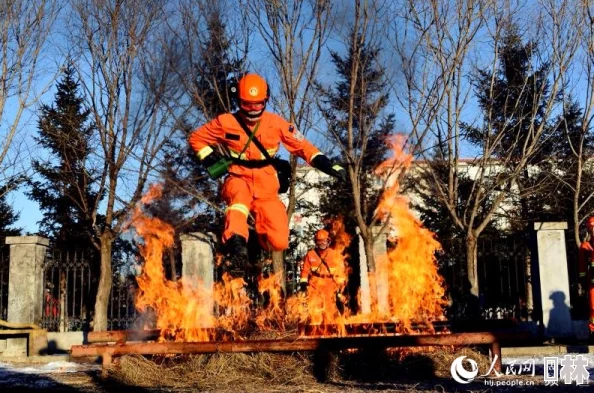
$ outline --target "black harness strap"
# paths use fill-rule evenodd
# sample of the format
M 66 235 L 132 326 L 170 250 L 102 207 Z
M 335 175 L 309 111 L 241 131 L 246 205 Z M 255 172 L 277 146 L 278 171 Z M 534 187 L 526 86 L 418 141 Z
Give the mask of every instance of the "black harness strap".
M 326 268 L 329 274 L 324 274 L 320 273 L 316 274 L 312 271 L 312 274 L 322 278 L 330 278 L 337 284 L 338 284 L 335 279 L 333 273 L 332 275 L 331 270 L 329 266 L 325 260 L 321 257 L 315 249 L 314 248 L 314 253 L 319 257 L 322 263 Z
M 258 139 L 254 137 L 252 141 L 256 146 L 262 153 L 266 159 L 264 160 L 255 160 L 253 161 L 266 163 L 266 164 L 262 166 L 271 165 L 273 160 L 271 156 Z M 234 116 L 244 132 L 248 135 L 252 135 L 252 134 L 238 112 L 232 114 Z M 251 161 L 253 160 L 239 160 L 242 161 Z

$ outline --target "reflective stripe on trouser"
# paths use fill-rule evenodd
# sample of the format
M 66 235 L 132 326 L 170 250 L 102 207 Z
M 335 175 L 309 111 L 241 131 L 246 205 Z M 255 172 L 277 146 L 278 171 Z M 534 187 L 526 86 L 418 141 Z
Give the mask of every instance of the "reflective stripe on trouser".
M 224 244 L 234 233 L 240 235 L 247 240 L 249 235 L 247 220 L 249 213 L 249 207 L 240 203 L 230 204 L 225 211 L 225 230 L 223 234 L 223 240 Z
M 262 247 L 267 250 L 282 251 L 288 247 L 288 238 L 289 234 L 288 219 L 285 207 L 276 194 L 261 198 L 254 198 L 250 181 L 238 176 L 230 176 L 226 180 L 222 191 L 222 195 L 227 205 L 225 221 L 225 229 L 223 233 L 223 243 L 234 234 L 241 235 L 247 239 L 249 235 L 246 207 L 253 213 L 255 222 L 255 229 Z

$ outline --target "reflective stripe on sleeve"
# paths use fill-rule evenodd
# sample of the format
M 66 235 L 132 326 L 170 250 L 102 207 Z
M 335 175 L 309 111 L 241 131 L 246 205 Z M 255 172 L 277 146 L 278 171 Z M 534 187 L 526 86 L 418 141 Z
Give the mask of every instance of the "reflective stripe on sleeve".
M 246 158 L 246 153 L 244 153 L 240 155 L 239 152 L 235 151 L 231 149 L 229 149 L 229 150 L 231 157 L 243 160 L 247 159 Z
M 249 209 L 246 205 L 240 204 L 233 204 L 226 208 L 225 213 L 226 213 L 231 210 L 236 210 L 246 215 L 246 217 L 249 216 Z
M 208 146 L 207 146 L 203 148 L 197 153 L 199 159 L 202 160 L 213 152 L 213 151 L 212 147 Z

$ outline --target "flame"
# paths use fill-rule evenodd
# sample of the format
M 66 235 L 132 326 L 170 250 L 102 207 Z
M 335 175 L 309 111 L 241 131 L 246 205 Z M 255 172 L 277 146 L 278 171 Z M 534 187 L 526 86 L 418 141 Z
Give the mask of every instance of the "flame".
M 384 223 L 396 233 L 395 240 L 396 246 L 383 255 L 376 255 L 376 271 L 370 274 L 371 287 L 376 287 L 376 292 L 372 298 L 373 319 L 381 321 L 398 321 L 405 331 L 410 331 L 412 322 L 425 322 L 431 326 L 431 321 L 444 320 L 445 292 L 443 278 L 439 275 L 435 254 L 442 249 L 433 233 L 423 226 L 422 222 L 415 216 L 409 207 L 409 200 L 400 191 L 397 173 L 403 174 L 411 165 L 412 157 L 404 151 L 404 140 L 402 136 L 395 136 L 390 140 L 393 156 L 379 167 L 379 172 L 389 177 L 376 211 L 377 216 L 383 218 Z
M 139 247 L 144 263 L 141 273 L 137 278 L 139 289 L 135 305 L 142 313 L 152 309 L 156 316 L 156 328 L 161 330 L 161 340 L 172 339 L 179 341 L 208 341 L 216 339 L 217 330 L 229 331 L 234 338 L 237 332 L 246 327 L 250 316 L 251 299 L 247 296 L 243 279 L 231 279 L 227 274 L 223 275 L 222 282 L 216 283 L 213 288 L 208 288 L 202 283 L 194 284 L 184 278 L 177 281 L 170 281 L 165 278 L 163 263 L 163 251 L 173 245 L 174 233 L 172 226 L 156 218 L 150 217 L 144 214 L 142 206 L 150 203 L 161 195 L 162 185 L 153 185 L 133 211 L 128 226 L 134 227 L 136 233 L 143 243 Z M 218 308 L 219 316 L 215 316 L 215 304 Z
M 307 294 L 301 294 L 287 301 L 287 318 L 289 322 L 298 324 L 302 326 L 307 325 L 311 329 L 307 332 L 302 331 L 303 334 L 324 336 L 331 335 L 345 336 L 346 332 L 345 325 L 346 319 L 349 315 L 349 310 L 347 306 L 349 300 L 345 292 L 350 269 L 346 260 L 345 249 L 350 243 L 351 238 L 346 231 L 341 217 L 326 221 L 333 243 L 322 257 L 323 261 L 320 270 L 324 272 L 332 271 L 332 276 L 325 274 L 321 276 L 312 275 L 309 280 Z
M 409 169 L 413 158 L 404 151 L 403 137 L 394 137 L 391 141 L 393 156 L 377 168 L 377 174 L 385 179 L 386 186 L 376 210 L 376 216 L 382 225 L 393 232 L 395 246 L 382 255 L 374 255 L 375 269 L 369 273 L 370 311 L 362 312 L 362 291 L 353 294 L 360 310 L 351 314 L 348 281 L 351 269 L 346 251 L 352 240 L 340 216 L 325 223 L 333 240 L 330 250 L 324 254 L 324 262 L 331 274 L 310 277 L 308 292 L 285 297 L 281 288 L 282 275 L 278 273 L 259 276 L 257 286 L 259 299 L 255 304 L 248 294 L 247 283 L 241 278 L 234 279 L 225 273 L 220 281 L 209 287 L 191 282 L 185 278 L 169 282 L 165 277 L 163 266 L 163 252 L 173 245 L 174 233 L 173 228 L 160 220 L 146 216 L 142 207 L 161 195 L 161 186 L 153 186 L 134 210 L 129 224 L 143 241 L 140 250 L 144 263 L 138 282 L 137 308 L 142 311 L 153 310 L 156 316 L 156 327 L 161 330 L 161 340 L 204 341 L 220 339 L 242 339 L 252 323 L 261 331 L 284 332 L 288 326 L 300 325 L 302 335 L 346 335 L 348 326 L 365 325 L 370 333 L 386 333 L 386 323 L 398 324 L 400 332 L 412 332 L 416 322 L 424 323 L 432 330 L 431 322 L 444 319 L 444 294 L 443 279 L 439 276 L 435 256 L 441 246 L 432 234 L 414 215 L 405 196 L 401 194 L 398 177 Z M 217 255 L 218 263 L 222 263 L 221 257 Z
M 285 317 L 283 296 L 281 282 L 283 275 L 282 273 L 276 273 L 269 275 L 260 275 L 258 279 L 258 292 L 265 301 L 263 308 L 259 310 L 255 318 L 256 326 L 261 330 L 271 330 L 281 332 L 285 330 Z

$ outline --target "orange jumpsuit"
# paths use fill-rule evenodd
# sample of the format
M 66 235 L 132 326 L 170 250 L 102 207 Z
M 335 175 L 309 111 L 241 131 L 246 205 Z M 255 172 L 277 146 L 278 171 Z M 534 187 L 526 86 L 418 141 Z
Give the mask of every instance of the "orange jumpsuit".
M 283 251 L 288 247 L 289 228 L 285 205 L 278 198 L 279 182 L 276 171 L 271 165 L 260 168 L 253 168 L 232 164 L 229 168 L 229 173 L 223 185 L 222 195 L 227 207 L 225 213 L 225 227 L 222 238 L 224 244 L 234 233 L 248 239 L 248 227 L 247 220 L 250 213 L 254 214 L 255 228 L 261 245 L 267 250 Z M 262 160 L 266 158 L 254 143 L 250 143 L 246 151 L 239 157 L 249 138 L 232 114 L 226 113 L 219 116 L 205 125 L 194 130 L 189 137 L 189 143 L 201 160 L 213 152 L 212 145 L 219 144 L 226 146 L 234 157 L 243 160 Z M 277 153 L 281 142 L 290 153 L 298 156 L 308 163 L 321 152 L 313 145 L 291 124 L 278 115 L 264 111 L 255 136 L 272 157 Z M 248 125 L 252 132 L 256 125 Z
M 346 282 L 346 270 L 342 255 L 334 249 L 330 248 L 323 250 L 309 250 L 304 258 L 300 278 L 300 282 L 308 282 L 307 299 L 307 306 L 309 319 L 308 323 L 314 326 L 336 323 L 342 312 L 340 308 L 344 307 L 344 303 L 342 299 L 341 294 Z
M 306 254 L 303 260 L 303 265 L 300 277 L 300 282 L 308 282 L 311 288 L 327 287 L 328 283 L 332 283 L 336 290 L 341 289 L 346 280 L 346 271 L 342 255 L 334 249 L 329 247 L 324 250 L 309 250 Z
M 594 332 L 594 245 L 589 241 L 584 241 L 581 245 L 579 250 L 578 265 L 578 270 L 580 279 L 586 279 L 586 284 L 588 296 L 589 308 L 589 328 L 591 332 Z

